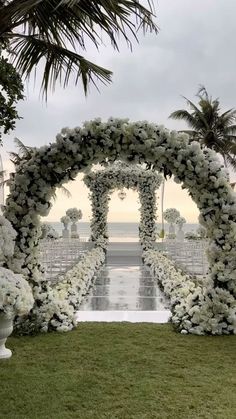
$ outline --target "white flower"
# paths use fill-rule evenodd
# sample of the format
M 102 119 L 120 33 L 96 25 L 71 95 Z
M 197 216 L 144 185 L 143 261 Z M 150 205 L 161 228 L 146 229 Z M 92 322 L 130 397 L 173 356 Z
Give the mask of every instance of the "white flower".
M 67 226 L 71 221 L 70 217 L 66 215 L 62 217 L 61 218 L 60 220 L 63 225 L 64 223 L 64 226 Z
M 15 230 L 13 229 L 12 225 L 5 217 L 1 216 L 0 217 L 0 264 L 1 264 L 7 260 L 7 258 L 11 257 L 12 256 L 14 252 L 15 240 L 17 234 Z
M 82 218 L 82 211 L 79 209 L 75 208 L 71 208 L 66 211 L 66 216 L 70 218 L 69 219 L 73 222 L 75 222 Z
M 164 219 L 169 223 L 175 223 L 176 219 L 180 217 L 180 215 L 179 211 L 174 208 L 169 208 L 164 211 Z
M 99 120 L 88 121 L 80 128 L 72 129 L 66 128 L 58 135 L 55 143 L 36 149 L 30 161 L 24 161 L 16 167 L 16 173 L 10 177 L 10 194 L 7 199 L 5 214 L 17 232 L 14 257 L 10 256 L 13 246 L 3 229 L 3 237 L 0 236 L 0 262 L 8 264 L 14 271 L 18 271 L 30 276 L 32 283 L 36 284 L 40 276 L 37 245 L 40 234 L 40 224 L 39 215 L 46 216 L 51 208 L 51 198 L 57 187 L 75 177 L 77 173 L 95 164 L 120 159 L 125 161 L 152 164 L 153 171 L 161 171 L 165 168 L 169 169 L 174 178 L 186 188 L 200 210 L 199 223 L 206 228 L 209 242 L 208 259 L 210 267 L 209 281 L 214 291 L 218 285 L 228 294 L 227 304 L 219 305 L 224 312 L 216 315 L 217 324 L 209 320 L 214 312 L 214 301 L 217 307 L 221 297 L 218 292 L 212 293 L 213 302 L 211 304 L 205 292 L 198 295 L 198 302 L 192 303 L 183 296 L 182 303 L 176 301 L 175 306 L 178 311 L 177 319 L 185 330 L 184 321 L 189 321 L 187 332 L 196 333 L 233 333 L 235 329 L 230 310 L 234 309 L 236 289 L 235 284 L 236 260 L 235 242 L 236 238 L 236 197 L 229 185 L 216 154 L 210 150 L 202 150 L 197 142 L 190 142 L 187 136 L 144 121 L 131 123 L 126 119 L 110 118 L 106 123 Z M 140 238 L 143 248 L 151 248 L 155 237 L 155 219 L 156 205 L 148 196 L 147 188 L 153 186 L 152 180 L 148 186 L 143 180 L 143 185 L 140 189 L 140 197 L 144 197 L 142 205 L 140 228 Z M 96 187 L 96 197 L 93 202 L 93 213 L 92 228 L 94 239 L 100 241 L 104 247 L 107 239 L 106 222 L 109 194 L 100 187 Z M 201 306 L 202 313 L 199 327 L 191 323 L 188 311 L 193 306 Z M 50 287 L 45 287 L 45 294 L 52 307 L 53 305 Z M 42 316 L 41 328 L 47 328 L 47 320 Z M 46 317 L 47 306 L 43 304 L 40 311 Z M 64 307 L 61 303 L 59 317 L 61 320 Z M 66 327 L 71 328 L 72 323 L 68 321 Z M 174 299 L 182 297 L 173 293 Z M 103 194 L 103 198 L 99 201 L 99 193 Z M 93 222 L 100 217 L 100 223 Z M 234 302 L 228 296 L 233 294 Z M 117 182 L 111 182 L 115 188 Z M 129 187 L 137 187 L 131 183 Z M 172 283 L 167 286 L 172 289 Z M 222 270 L 222 263 L 226 268 Z
M 28 313 L 31 309 L 33 305 L 34 301 L 31 288 L 27 282 L 22 276 L 18 274 L 14 274 L 11 270 L 0 267 L 0 311 L 7 315 L 9 318 L 13 318 L 16 316 L 21 316 Z
M 184 226 L 182 225 L 186 223 L 186 219 L 184 217 L 180 216 L 181 217 L 176 218 L 175 222 L 177 225 Z

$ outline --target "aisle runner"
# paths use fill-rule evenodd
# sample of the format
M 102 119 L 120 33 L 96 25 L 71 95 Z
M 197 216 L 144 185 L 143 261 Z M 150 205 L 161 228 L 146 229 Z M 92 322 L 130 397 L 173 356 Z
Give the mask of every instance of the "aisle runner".
M 170 316 L 169 305 L 168 301 L 154 280 L 151 276 L 149 271 L 143 266 L 141 258 L 139 245 L 135 243 L 111 243 L 108 249 L 106 265 L 101 269 L 89 294 L 77 314 L 77 321 L 109 321 L 149 322 L 162 323 L 167 322 Z

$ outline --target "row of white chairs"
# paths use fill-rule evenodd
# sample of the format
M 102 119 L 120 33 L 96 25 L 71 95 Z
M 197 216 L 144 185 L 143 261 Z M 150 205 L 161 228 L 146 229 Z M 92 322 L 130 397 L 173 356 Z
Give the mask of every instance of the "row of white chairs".
M 93 246 L 92 242 L 87 241 L 79 239 L 60 239 L 56 240 L 42 240 L 40 244 L 40 263 L 42 267 L 44 272 L 45 278 L 51 281 L 56 281 L 58 276 L 64 273 L 75 265 L 79 260 L 83 254 Z
M 206 275 L 209 267 L 207 258 L 206 254 L 207 242 L 206 240 L 189 240 L 185 241 L 169 240 L 164 241 L 164 249 L 167 253 L 177 264 L 182 269 L 186 272 L 191 274 L 202 275 Z

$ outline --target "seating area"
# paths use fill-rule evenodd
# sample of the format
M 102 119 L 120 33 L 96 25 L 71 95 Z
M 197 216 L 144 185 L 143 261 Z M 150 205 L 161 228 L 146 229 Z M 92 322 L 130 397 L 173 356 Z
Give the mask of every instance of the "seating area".
M 61 239 L 57 240 L 42 240 L 40 244 L 40 262 L 44 269 L 45 278 L 53 282 L 57 282 L 58 276 L 64 273 L 75 265 L 86 251 L 91 249 L 93 247 L 93 243 L 84 239 Z
M 207 242 L 206 240 L 190 240 L 186 241 L 166 240 L 163 244 L 163 250 L 165 250 L 169 257 L 174 260 L 181 269 L 187 273 L 191 274 L 200 275 L 206 275 L 209 267 L 206 254 Z

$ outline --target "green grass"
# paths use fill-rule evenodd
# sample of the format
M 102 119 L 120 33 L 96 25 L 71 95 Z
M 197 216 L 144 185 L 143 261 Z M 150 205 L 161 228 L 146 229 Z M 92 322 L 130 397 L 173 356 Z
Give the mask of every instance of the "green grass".
M 71 418 L 86 419 L 134 419 L 170 418 L 177 419 L 236 419 L 236 336 L 212 337 L 186 336 L 175 333 L 170 325 L 140 324 L 89 323 L 80 325 L 75 331 L 65 334 L 44 334 L 33 337 L 9 338 L 7 346 L 13 350 L 13 358 L 0 362 L 0 419 L 67 419 Z

